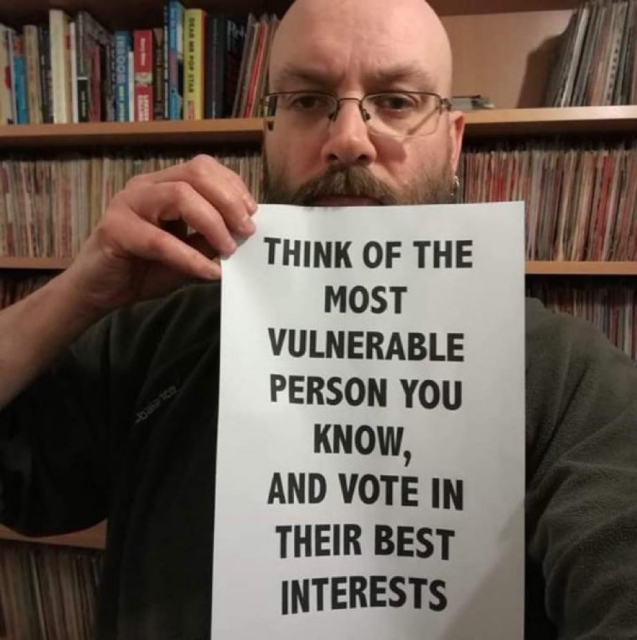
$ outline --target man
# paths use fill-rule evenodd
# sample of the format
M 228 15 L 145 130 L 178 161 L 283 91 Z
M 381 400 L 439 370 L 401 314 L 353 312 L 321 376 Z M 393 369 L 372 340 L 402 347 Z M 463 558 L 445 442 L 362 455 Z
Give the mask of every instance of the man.
M 98 638 L 208 639 L 210 624 L 215 432 L 217 404 L 219 297 L 216 285 L 196 285 L 157 301 L 132 304 L 169 293 L 190 277 L 218 280 L 221 268 L 210 257 L 234 253 L 238 238 L 253 234 L 257 207 L 241 179 L 209 158 L 199 157 L 188 163 L 134 179 L 113 199 L 99 225 L 68 271 L 0 316 L 0 478 L 0 520 L 24 532 L 46 534 L 86 527 L 108 516 L 109 532 L 98 625 Z M 422 0 L 298 0 L 282 22 L 271 60 L 271 84 L 273 117 L 266 135 L 269 200 L 304 204 L 343 205 L 446 201 L 453 190 L 463 131 L 462 115 L 447 110 L 444 99 L 433 98 L 425 118 L 406 128 L 384 118 L 411 109 L 404 92 L 434 93 L 445 99 L 451 92 L 451 56 L 447 38 L 437 17 Z M 530 302 L 527 314 L 527 639 L 637 638 L 636 542 L 637 520 L 637 375 L 630 362 L 586 325 L 549 314 Z M 186 224 L 199 233 L 187 239 Z

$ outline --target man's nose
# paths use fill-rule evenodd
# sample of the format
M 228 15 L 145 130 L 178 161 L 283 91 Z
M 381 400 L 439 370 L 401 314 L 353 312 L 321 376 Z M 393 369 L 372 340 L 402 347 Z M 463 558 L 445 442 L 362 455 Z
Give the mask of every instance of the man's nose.
M 360 108 L 356 101 L 345 100 L 340 103 L 340 108 L 337 113 L 334 121 L 330 122 L 328 137 L 323 147 L 322 152 L 323 159 L 329 164 L 339 163 L 349 165 L 357 164 L 368 165 L 375 161 L 377 153 L 375 146 L 370 138 L 367 126 L 362 116 Z

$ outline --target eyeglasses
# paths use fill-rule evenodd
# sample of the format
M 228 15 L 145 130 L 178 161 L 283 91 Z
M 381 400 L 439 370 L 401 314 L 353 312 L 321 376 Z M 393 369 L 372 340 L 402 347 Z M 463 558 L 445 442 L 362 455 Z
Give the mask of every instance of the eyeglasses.
M 267 129 L 272 130 L 276 127 L 290 131 L 305 131 L 326 128 L 337 119 L 343 101 L 357 101 L 361 116 L 372 134 L 397 138 L 405 138 L 428 135 L 436 131 L 441 114 L 452 109 L 451 101 L 432 92 L 400 91 L 367 94 L 362 98 L 339 98 L 333 94 L 321 92 L 291 91 L 266 94 L 263 100 L 263 106 Z

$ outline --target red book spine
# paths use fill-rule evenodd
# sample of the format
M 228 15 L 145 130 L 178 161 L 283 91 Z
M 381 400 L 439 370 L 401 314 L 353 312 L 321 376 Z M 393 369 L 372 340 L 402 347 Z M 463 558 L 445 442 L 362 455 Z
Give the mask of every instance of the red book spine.
M 153 36 L 152 30 L 136 30 L 134 33 L 134 68 L 135 82 L 134 99 L 135 109 L 135 121 L 151 121 L 154 117 L 153 72 L 153 55 L 154 51 Z

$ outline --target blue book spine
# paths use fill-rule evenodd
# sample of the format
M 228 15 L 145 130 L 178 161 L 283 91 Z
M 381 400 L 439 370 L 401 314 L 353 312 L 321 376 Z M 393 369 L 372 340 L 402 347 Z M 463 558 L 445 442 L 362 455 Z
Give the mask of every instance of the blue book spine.
M 131 33 L 127 31 L 115 31 L 115 114 L 117 122 L 126 122 L 130 121 L 129 98 L 128 55 L 131 48 Z
M 168 80 L 169 88 L 169 112 L 171 120 L 178 120 L 182 119 L 182 109 L 183 99 L 182 95 L 183 79 L 183 29 L 184 7 L 178 0 L 169 0 L 168 5 L 169 58 L 169 76 Z
M 16 100 L 16 114 L 17 124 L 28 124 L 29 120 L 28 111 L 26 75 L 26 61 L 23 49 L 23 40 L 21 39 L 15 43 L 13 59 L 13 70 L 14 93 Z

